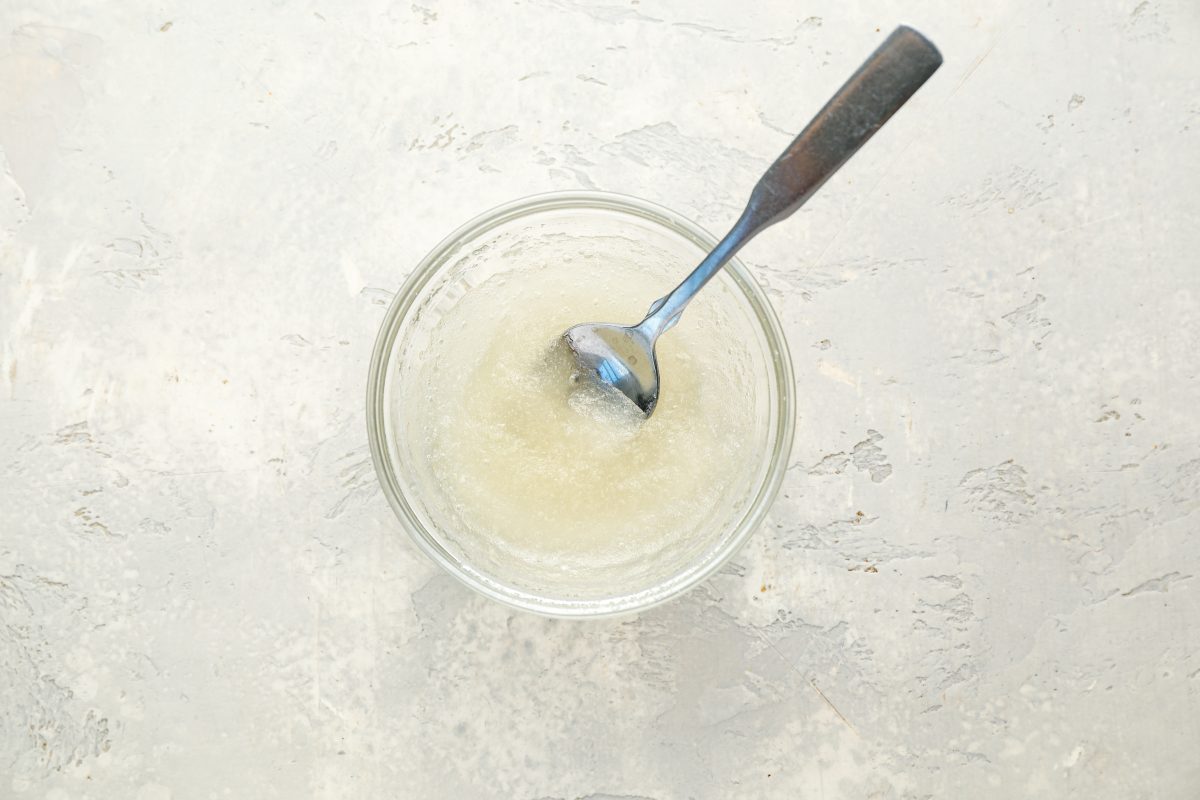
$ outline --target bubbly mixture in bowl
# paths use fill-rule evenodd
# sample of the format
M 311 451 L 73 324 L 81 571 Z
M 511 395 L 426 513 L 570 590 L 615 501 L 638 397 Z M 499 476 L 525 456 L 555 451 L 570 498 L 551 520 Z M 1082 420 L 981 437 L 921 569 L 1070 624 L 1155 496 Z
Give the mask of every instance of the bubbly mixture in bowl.
M 645 418 L 630 401 L 577 376 L 575 362 L 560 337 L 571 324 L 588 321 L 634 323 L 694 265 L 695 252 L 600 230 L 574 237 L 542 224 L 536 230 L 504 235 L 463 255 L 422 292 L 409 327 L 397 338 L 389 395 L 391 444 L 417 514 L 445 549 L 474 573 L 534 594 L 584 600 L 637 593 L 703 562 L 732 533 L 761 486 L 773 445 L 771 368 L 760 321 L 731 277 L 720 276 L 692 303 L 680 323 L 658 342 L 661 396 L 653 417 Z
M 696 325 L 685 325 L 662 340 L 658 354 L 664 382 L 663 398 L 653 417 L 645 418 L 632 402 L 587 380 L 576 382 L 572 353 L 560 342 L 563 330 L 582 319 L 633 319 L 662 286 L 619 264 L 593 265 L 604 273 L 599 281 L 578 282 L 577 269 L 541 264 L 512 275 L 495 276 L 474 289 L 441 320 L 444 350 L 427 365 L 425 380 L 435 401 L 417 413 L 426 432 L 424 452 L 436 481 L 469 530 L 527 558 L 584 568 L 643 558 L 698 529 L 715 511 L 725 489 L 745 472 L 747 428 L 753 424 L 752 387 L 747 380 L 746 351 L 723 352 L 716 339 Z

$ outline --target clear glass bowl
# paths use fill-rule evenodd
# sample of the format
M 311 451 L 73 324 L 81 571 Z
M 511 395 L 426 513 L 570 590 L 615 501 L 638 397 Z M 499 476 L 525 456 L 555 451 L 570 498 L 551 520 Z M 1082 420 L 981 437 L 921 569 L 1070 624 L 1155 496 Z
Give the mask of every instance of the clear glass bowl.
M 747 492 L 731 505 L 728 517 L 714 520 L 683 563 L 664 563 L 661 570 L 644 569 L 633 583 L 595 587 L 588 591 L 564 591 L 559 585 L 520 573 L 520 565 L 501 570 L 432 514 L 430 479 L 408 455 L 404 408 L 398 401 L 407 366 L 427 353 L 438 316 L 496 268 L 496 248 L 518 253 L 552 240 L 560 251 L 575 236 L 581 242 L 602 240 L 628 249 L 628 257 L 644 261 L 648 253 L 669 264 L 672 274 L 663 291 L 671 287 L 716 244 L 717 240 L 692 222 L 664 208 L 635 198 L 598 191 L 543 194 L 515 201 L 481 215 L 452 233 L 421 261 L 395 297 L 383 321 L 371 359 L 367 399 L 368 434 L 375 468 L 389 503 L 414 542 L 449 573 L 482 594 L 516 608 L 556 617 L 596 617 L 643 610 L 679 595 L 712 575 L 738 550 L 761 521 L 777 493 L 787 465 L 794 429 L 794 385 L 790 359 L 781 327 L 762 289 L 739 260 L 733 259 L 704 292 L 726 292 L 735 314 L 744 316 L 763 385 L 757 434 L 762 441 L 754 475 L 746 479 Z

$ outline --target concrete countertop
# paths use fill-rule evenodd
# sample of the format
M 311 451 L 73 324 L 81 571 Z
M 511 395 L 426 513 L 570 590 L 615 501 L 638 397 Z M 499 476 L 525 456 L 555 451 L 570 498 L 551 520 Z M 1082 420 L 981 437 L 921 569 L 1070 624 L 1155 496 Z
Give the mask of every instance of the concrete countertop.
M 1200 271 L 1200 11 L 1188 0 L 872 4 L 624 1 L 124 3 L 13 0 L 0 9 L 0 796 L 18 798 L 818 798 L 1171 798 L 1200 797 Z M 723 573 L 683 599 L 634 618 L 574 624 L 515 613 L 463 590 L 410 544 L 378 490 L 366 443 L 363 391 L 374 333 L 392 293 L 424 253 L 464 219 L 515 197 L 553 189 L 605 188 L 663 203 L 720 232 L 734 218 L 756 175 L 897 22 L 924 30 L 945 52 L 944 69 L 801 213 L 744 251 L 786 324 L 801 397 L 792 467 L 767 523 Z

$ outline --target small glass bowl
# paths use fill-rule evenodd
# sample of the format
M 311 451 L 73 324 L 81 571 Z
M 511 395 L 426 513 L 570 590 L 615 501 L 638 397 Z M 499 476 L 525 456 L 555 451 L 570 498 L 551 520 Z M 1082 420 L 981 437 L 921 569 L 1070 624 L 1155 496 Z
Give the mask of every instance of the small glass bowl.
M 762 365 L 767 385 L 762 424 L 763 446 L 750 492 L 736 504 L 736 512 L 712 531 L 707 545 L 682 565 L 639 586 L 624 586 L 583 598 L 512 580 L 475 558 L 452 531 L 441 529 L 423 503 L 431 485 L 406 461 L 397 388 L 407 352 L 415 350 L 411 338 L 427 337 L 436 306 L 453 302 L 479 280 L 478 274 L 463 278 L 464 263 L 511 237 L 583 235 L 599 226 L 634 244 L 647 243 L 691 268 L 715 246 L 717 240 L 694 223 L 665 208 L 632 197 L 602 192 L 564 192 L 539 195 L 507 203 L 470 221 L 444 239 L 419 264 L 396 295 L 382 323 L 371 359 L 367 396 L 368 435 L 375 468 L 390 505 L 415 543 L 446 571 L 485 596 L 516 608 L 553 617 L 599 617 L 643 610 L 678 596 L 706 579 L 731 558 L 759 524 L 776 496 L 787 465 L 794 431 L 794 387 L 792 367 L 782 329 L 762 289 L 739 260 L 731 260 L 706 291 L 720 284 L 734 297 L 757 334 L 751 348 Z

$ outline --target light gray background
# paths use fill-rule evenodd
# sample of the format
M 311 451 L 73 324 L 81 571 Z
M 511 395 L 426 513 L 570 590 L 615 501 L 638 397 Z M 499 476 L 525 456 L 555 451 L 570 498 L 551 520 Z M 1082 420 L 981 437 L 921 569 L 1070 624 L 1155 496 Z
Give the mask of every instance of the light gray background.
M 1200 7 L 1190 0 L 964 3 L 612 2 L 36 2 L 5 0 L 0 18 L 0 796 L 19 798 L 519 798 L 1196 798 L 1200 793 L 1200 374 L 1200 230 Z M 945 68 L 807 208 L 745 252 L 786 323 L 801 397 L 793 463 L 769 521 L 725 572 L 684 599 L 636 618 L 588 623 L 547 621 L 484 602 L 439 573 L 407 540 L 377 488 L 366 444 L 363 398 L 370 346 L 393 289 L 444 233 L 487 207 L 536 191 L 593 187 L 648 197 L 720 231 L 733 219 L 757 174 L 897 21 L 923 28 L 946 53 Z

